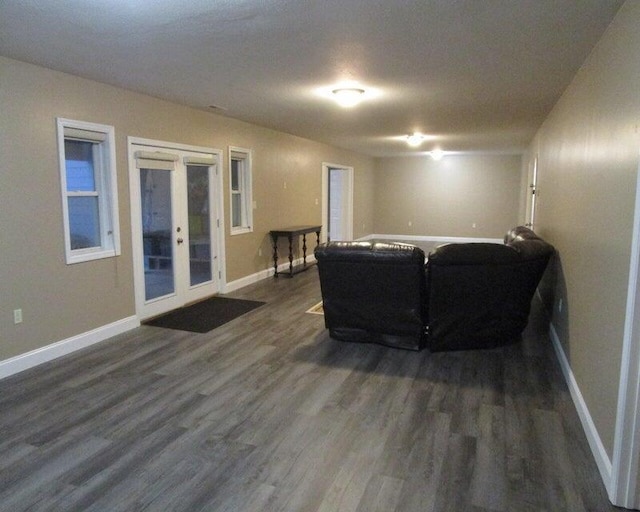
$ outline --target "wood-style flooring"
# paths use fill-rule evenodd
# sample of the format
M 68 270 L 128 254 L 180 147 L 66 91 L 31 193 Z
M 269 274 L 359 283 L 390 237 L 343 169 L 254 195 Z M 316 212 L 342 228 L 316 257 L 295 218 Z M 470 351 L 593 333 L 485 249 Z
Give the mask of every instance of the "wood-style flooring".
M 263 306 L 209 333 L 201 334 L 144 326 L 74 354 L 0 381 L 0 511 L 251 511 L 360 512 L 607 511 L 612 510 L 554 355 L 541 314 L 535 312 L 521 344 L 494 350 L 443 353 L 411 352 L 371 345 L 341 343 L 329 338 L 320 315 L 304 313 L 321 299 L 316 268 L 292 278 L 268 279 L 229 295 L 268 302 Z

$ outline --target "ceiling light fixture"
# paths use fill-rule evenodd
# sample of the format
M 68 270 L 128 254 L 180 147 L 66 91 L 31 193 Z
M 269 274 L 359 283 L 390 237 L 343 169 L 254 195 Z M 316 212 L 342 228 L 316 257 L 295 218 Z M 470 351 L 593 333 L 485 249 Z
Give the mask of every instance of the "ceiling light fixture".
M 416 132 L 406 137 L 406 140 L 409 146 L 413 147 L 417 147 L 426 139 L 425 135 L 422 134 L 418 132 Z
M 430 152 L 430 156 L 435 160 L 441 160 L 444 156 L 444 151 L 443 151 L 439 149 L 435 149 Z
M 365 91 L 364 89 L 353 87 L 347 87 L 343 88 L 338 88 L 331 91 L 334 99 L 340 106 L 345 107 L 352 107 L 358 104 L 363 98 Z

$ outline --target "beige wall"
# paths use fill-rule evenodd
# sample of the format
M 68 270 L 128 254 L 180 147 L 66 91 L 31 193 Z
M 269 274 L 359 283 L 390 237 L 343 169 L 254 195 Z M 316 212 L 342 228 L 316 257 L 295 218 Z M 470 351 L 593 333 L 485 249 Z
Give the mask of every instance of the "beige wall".
M 523 165 L 519 156 L 450 156 L 437 163 L 428 158 L 371 158 L 138 94 L 0 57 L 0 360 L 79 334 L 134 314 L 133 282 L 126 144 L 127 135 L 223 149 L 226 162 L 229 144 L 253 149 L 254 198 L 257 203 L 252 234 L 226 238 L 227 280 L 233 281 L 270 267 L 269 229 L 289 223 L 320 223 L 321 163 L 328 162 L 355 167 L 354 237 L 375 233 L 473 237 L 501 237 L 508 228 L 523 221 L 522 173 L 536 153 L 539 157 L 539 185 L 537 231 L 559 249 L 552 321 L 605 449 L 612 456 L 629 265 L 640 134 L 640 2 L 631 0 L 626 4 L 540 130 Z M 116 126 L 122 257 L 73 265 L 65 265 L 55 127 L 56 116 Z M 23 308 L 24 323 L 13 326 L 12 309 Z
M 321 164 L 325 161 L 355 167 L 355 236 L 364 236 L 362 225 L 373 226 L 373 159 L 318 143 L 159 100 L 154 98 L 0 57 L 0 241 L 1 245 L 0 286 L 0 360 L 8 358 L 91 330 L 135 314 L 133 281 L 126 136 L 210 147 L 224 151 L 225 218 L 229 221 L 227 161 L 229 145 L 253 149 L 253 194 L 258 207 L 254 212 L 254 233 L 226 237 L 227 281 L 233 281 L 271 267 L 268 230 L 287 225 L 321 222 Z M 56 134 L 56 116 L 115 126 L 122 249 L 121 257 L 71 265 L 65 265 Z M 23 308 L 24 323 L 14 326 L 12 310 Z
M 450 155 L 437 162 L 429 157 L 413 157 L 381 158 L 376 160 L 375 175 L 374 231 L 378 234 L 403 234 L 407 235 L 502 238 L 508 229 L 519 223 L 521 207 L 522 156 L 518 155 Z
M 585 401 L 608 455 L 612 457 L 629 268 L 640 136 L 640 2 L 630 1 L 625 4 L 597 46 L 540 130 L 531 149 L 531 158 L 539 153 L 539 206 L 536 224 L 538 232 L 556 246 L 559 254 L 556 270 L 557 281 L 553 306 L 553 323 Z

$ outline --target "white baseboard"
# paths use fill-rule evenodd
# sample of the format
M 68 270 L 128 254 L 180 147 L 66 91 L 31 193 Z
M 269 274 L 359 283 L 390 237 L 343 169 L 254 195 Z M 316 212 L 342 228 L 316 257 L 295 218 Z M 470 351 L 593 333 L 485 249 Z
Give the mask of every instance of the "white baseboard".
M 92 330 L 48 345 L 2 361 L 0 361 L 0 379 L 7 377 L 89 346 L 140 326 L 140 322 L 136 316 L 131 316 Z
M 584 430 L 591 450 L 594 457 L 602 479 L 606 488 L 611 496 L 610 490 L 612 483 L 612 462 L 608 455 L 599 435 L 571 368 L 570 364 L 563 349 L 558 335 L 553 324 L 550 324 L 550 337 L 564 376 Z
M 485 243 L 496 243 L 503 244 L 504 240 L 501 238 L 483 238 L 461 237 L 424 236 L 397 234 L 370 234 L 357 240 L 365 241 L 373 239 L 388 240 L 404 240 L 420 242 L 465 243 L 476 243 L 480 242 Z
M 224 288 L 223 293 L 228 293 L 258 282 L 262 280 L 273 276 L 275 272 L 273 267 L 269 268 L 231 282 L 227 283 Z M 278 264 L 278 272 L 281 272 L 285 274 L 289 272 L 289 262 L 287 259 L 286 263 Z M 306 260 L 308 265 L 316 262 L 315 258 L 313 254 L 307 254 Z M 303 264 L 303 259 L 299 258 L 293 261 L 294 266 Z
M 140 326 L 140 320 L 135 315 L 71 337 L 14 357 L 0 361 L 0 379 L 10 376 L 92 345 Z M 234 291 L 274 275 L 274 269 L 270 268 L 226 284 L 223 293 Z M 289 270 L 289 261 L 278 266 L 278 271 L 285 273 Z M 315 258 L 312 254 L 307 256 L 307 264 L 315 263 Z M 303 259 L 294 259 L 294 265 L 303 264 Z

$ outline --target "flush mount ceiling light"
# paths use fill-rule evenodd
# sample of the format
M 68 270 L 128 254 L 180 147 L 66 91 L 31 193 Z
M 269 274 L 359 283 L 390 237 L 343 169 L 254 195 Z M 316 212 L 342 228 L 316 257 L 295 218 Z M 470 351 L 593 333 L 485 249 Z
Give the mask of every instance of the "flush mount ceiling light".
M 360 82 L 350 80 L 346 81 L 336 82 L 313 89 L 313 94 L 326 100 L 328 99 L 340 106 L 344 108 L 354 107 L 362 102 L 374 102 L 385 95 L 385 91 L 369 85 L 363 86 Z
M 365 89 L 354 87 L 345 87 L 343 88 L 337 88 L 332 90 L 331 93 L 333 97 L 338 104 L 343 107 L 352 107 L 358 104 L 363 98 L 365 93 Z
M 406 140 L 408 145 L 412 147 L 418 147 L 425 139 L 426 141 L 426 136 L 418 132 L 413 133 L 413 134 L 406 136 Z
M 435 149 L 430 152 L 431 159 L 432 158 L 435 160 L 441 160 L 444 156 L 444 151 L 443 151 L 439 149 Z

